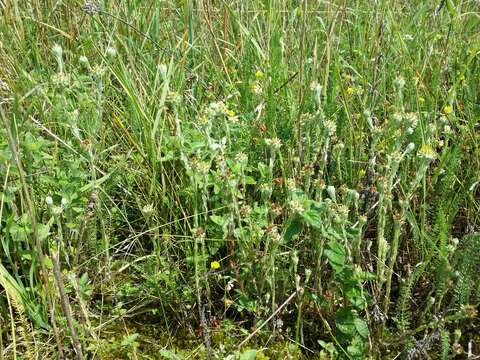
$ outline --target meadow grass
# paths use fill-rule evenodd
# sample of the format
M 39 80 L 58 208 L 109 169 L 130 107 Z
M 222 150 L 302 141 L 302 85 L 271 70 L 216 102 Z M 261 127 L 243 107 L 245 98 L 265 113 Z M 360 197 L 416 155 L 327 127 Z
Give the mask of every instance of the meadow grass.
M 0 359 L 89 358 L 331 359 L 470 358 L 480 356 L 478 305 L 480 301 L 480 176 L 480 10 L 478 0 L 349 1 L 221 0 L 30 1 L 4 0 L 0 2 L 0 285 Z

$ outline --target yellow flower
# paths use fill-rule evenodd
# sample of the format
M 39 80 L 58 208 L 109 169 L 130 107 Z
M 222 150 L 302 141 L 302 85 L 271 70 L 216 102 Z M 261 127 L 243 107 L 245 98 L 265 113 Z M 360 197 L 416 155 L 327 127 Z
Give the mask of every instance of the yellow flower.
M 227 116 L 230 117 L 234 117 L 236 115 L 234 111 L 232 110 L 227 110 L 226 113 Z
M 216 270 L 220 268 L 220 263 L 217 261 L 212 261 L 210 265 L 211 269 Z
M 352 87 L 348 87 L 346 90 L 347 94 L 352 95 L 354 93 L 355 89 Z
M 255 77 L 258 79 L 263 79 L 264 77 L 264 73 L 262 71 L 258 70 L 255 74 Z
M 454 108 L 450 105 L 446 105 L 443 109 L 443 113 L 446 115 L 448 115 L 452 113 L 453 109 Z
M 436 153 L 434 149 L 429 145 L 427 144 L 423 144 L 420 149 L 419 152 L 419 154 L 420 156 L 430 160 L 434 160 L 435 159 L 437 154 Z
M 424 102 L 425 104 L 425 98 L 423 97 L 419 97 L 418 99 L 419 103 L 423 104 Z

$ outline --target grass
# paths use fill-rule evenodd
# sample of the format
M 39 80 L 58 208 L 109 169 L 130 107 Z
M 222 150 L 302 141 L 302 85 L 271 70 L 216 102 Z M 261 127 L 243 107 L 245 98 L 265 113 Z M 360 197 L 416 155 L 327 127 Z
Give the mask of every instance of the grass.
M 479 162 L 480 68 L 480 13 L 476 1 L 296 1 L 274 0 L 234 2 L 129 0 L 119 2 L 71 1 L 0 1 L 0 100 L 2 124 L 0 131 L 0 316 L 0 359 L 73 358 L 165 358 L 256 359 L 474 358 L 480 354 L 478 306 L 480 302 Z

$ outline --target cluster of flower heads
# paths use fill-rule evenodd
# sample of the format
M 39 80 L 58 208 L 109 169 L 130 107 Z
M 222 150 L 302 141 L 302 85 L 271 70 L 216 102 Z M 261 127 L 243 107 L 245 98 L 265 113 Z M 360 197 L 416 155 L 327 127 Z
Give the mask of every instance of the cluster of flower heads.
M 101 11 L 101 7 L 99 3 L 93 0 L 87 0 L 84 2 L 83 9 L 84 11 L 91 14 L 97 13 Z
M 9 94 L 10 92 L 10 88 L 7 83 L 0 79 L 0 97 L 3 94 Z
M 197 172 L 205 175 L 209 173 L 210 169 L 210 163 L 205 161 L 195 158 L 190 161 L 190 165 L 192 169 L 193 170 Z
M 268 146 L 272 147 L 272 148 L 277 150 L 281 148 L 282 144 L 281 140 L 277 137 L 272 137 L 274 138 L 266 138 L 265 140 L 265 144 Z
M 205 125 L 209 121 L 214 119 L 220 116 L 226 116 L 230 122 L 234 123 L 238 122 L 238 116 L 233 110 L 229 109 L 223 101 L 214 102 L 210 103 L 203 113 L 200 116 L 200 123 Z

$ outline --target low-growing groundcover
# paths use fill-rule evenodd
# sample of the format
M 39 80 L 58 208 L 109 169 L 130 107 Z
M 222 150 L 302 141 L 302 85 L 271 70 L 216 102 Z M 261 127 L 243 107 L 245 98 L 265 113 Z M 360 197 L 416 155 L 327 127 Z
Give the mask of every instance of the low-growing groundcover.
M 0 8 L 0 359 L 185 359 L 189 358 L 232 359 L 474 359 L 480 355 L 480 219 L 480 4 L 473 0 L 329 0 L 168 1 L 144 0 L 100 1 L 2 0 Z

